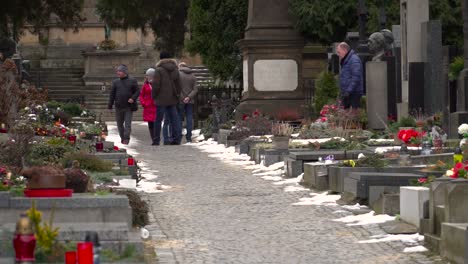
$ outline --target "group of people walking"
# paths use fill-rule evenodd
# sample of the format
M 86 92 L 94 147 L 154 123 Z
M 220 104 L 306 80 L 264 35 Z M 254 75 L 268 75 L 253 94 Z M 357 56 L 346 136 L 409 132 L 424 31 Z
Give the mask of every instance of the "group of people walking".
M 115 115 L 118 129 L 122 144 L 128 144 L 130 139 L 131 127 L 133 112 L 137 110 L 137 99 L 139 98 L 140 103 L 143 108 L 143 120 L 148 123 L 149 132 L 152 141 L 152 145 L 160 145 L 161 137 L 161 130 L 163 130 L 163 145 L 180 145 L 182 140 L 182 122 L 185 117 L 186 123 L 186 141 L 191 143 L 193 123 L 193 106 L 195 101 L 195 97 L 198 92 L 196 78 L 193 74 L 191 69 L 183 62 L 177 64 L 176 60 L 172 58 L 170 54 L 166 52 L 161 52 L 159 61 L 154 68 L 150 68 L 146 71 L 145 76 L 144 85 L 140 91 L 136 80 L 128 75 L 128 69 L 124 64 L 117 67 L 117 75 L 119 78 L 113 81 L 109 100 L 108 109 L 112 110 L 115 104 Z

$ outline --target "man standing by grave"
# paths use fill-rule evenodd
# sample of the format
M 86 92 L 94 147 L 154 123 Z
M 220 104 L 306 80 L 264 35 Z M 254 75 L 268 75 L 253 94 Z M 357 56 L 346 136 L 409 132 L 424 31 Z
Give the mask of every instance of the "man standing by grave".
M 177 111 L 177 107 L 181 90 L 179 80 L 179 73 L 176 61 L 166 52 L 160 52 L 160 60 L 157 64 L 153 82 L 152 98 L 154 99 L 157 110 L 155 124 L 153 143 L 152 145 L 160 145 L 161 125 L 165 115 L 169 115 L 172 131 L 171 130 L 173 140 L 172 145 L 179 145 L 181 140 L 181 130 Z
M 336 52 L 340 60 L 341 69 L 340 76 L 340 89 L 341 93 L 342 103 L 345 109 L 350 109 L 348 108 L 356 109 L 360 108 L 360 100 L 363 93 L 363 68 L 362 63 L 360 59 L 356 53 L 350 47 L 347 43 L 343 42 L 338 44 Z
M 132 117 L 134 111 L 137 111 L 137 101 L 140 91 L 137 81 L 128 75 L 128 70 L 127 66 L 122 64 L 117 67 L 116 75 L 120 78 L 113 80 L 108 106 L 108 110 L 112 110 L 114 103 L 115 105 L 115 115 L 118 129 L 122 144 L 129 145 L 130 138 Z
M 195 97 L 198 93 L 197 82 L 196 77 L 192 74 L 192 69 L 187 66 L 183 61 L 179 65 L 180 82 L 181 90 L 179 109 L 179 115 L 181 127 L 184 116 L 186 120 L 186 139 L 187 143 L 191 143 L 193 124 L 193 108 Z

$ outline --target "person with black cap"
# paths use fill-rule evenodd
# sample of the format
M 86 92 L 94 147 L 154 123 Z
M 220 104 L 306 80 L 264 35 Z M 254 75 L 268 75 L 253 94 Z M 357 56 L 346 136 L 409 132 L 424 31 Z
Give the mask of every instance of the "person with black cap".
M 160 145 L 161 129 L 161 124 L 165 115 L 168 115 L 170 120 L 172 131 L 172 145 L 180 145 L 181 141 L 181 129 L 177 109 L 181 89 L 179 82 L 179 73 L 177 63 L 167 52 L 160 52 L 160 60 L 156 66 L 153 82 L 152 98 L 154 99 L 157 110 L 155 124 L 153 143 L 152 145 Z
M 115 115 L 120 138 L 121 138 L 121 143 L 126 145 L 129 144 L 131 131 L 131 125 L 133 114 L 133 112 L 138 110 L 137 101 L 140 91 L 137 81 L 128 75 L 128 69 L 126 65 L 122 64 L 117 67 L 116 75 L 120 78 L 113 80 L 109 99 L 108 108 L 111 111 L 115 104 Z

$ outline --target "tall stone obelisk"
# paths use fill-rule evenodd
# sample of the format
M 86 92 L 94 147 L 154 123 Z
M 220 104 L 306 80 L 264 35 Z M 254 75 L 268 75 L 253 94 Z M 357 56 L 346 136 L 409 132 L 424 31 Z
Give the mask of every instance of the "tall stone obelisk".
M 266 115 L 280 119 L 285 116 L 289 116 L 293 120 L 295 115 L 300 118 L 302 112 L 301 107 L 304 103 L 305 95 L 302 80 L 302 57 L 304 45 L 304 40 L 294 28 L 292 19 L 289 13 L 289 0 L 249 0 L 248 22 L 245 32 L 245 38 L 237 43 L 241 49 L 243 57 L 243 70 L 244 88 L 242 100 L 236 111 L 236 117 L 251 113 L 257 109 Z

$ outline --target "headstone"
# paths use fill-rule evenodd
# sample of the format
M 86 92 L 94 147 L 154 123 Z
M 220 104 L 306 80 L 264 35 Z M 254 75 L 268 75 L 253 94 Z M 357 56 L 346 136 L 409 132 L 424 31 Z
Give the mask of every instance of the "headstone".
M 387 63 L 383 61 L 378 62 L 368 62 L 366 65 L 366 75 L 367 97 L 367 105 L 368 121 L 368 125 L 370 129 L 384 129 L 386 125 L 386 121 L 388 116 L 388 108 L 387 99 L 388 101 L 387 88 L 388 83 L 387 80 Z
M 423 41 L 421 37 L 421 23 L 429 21 L 429 0 L 400 0 L 400 11 L 401 33 L 401 52 L 402 74 L 402 104 L 399 108 L 399 117 L 408 115 L 408 108 L 412 108 L 408 104 L 411 96 L 409 94 L 414 87 L 409 83 L 411 78 L 410 75 L 410 63 L 418 62 L 422 62 L 421 48 L 423 44 Z M 423 85 L 420 82 L 419 85 Z
M 453 107 L 452 98 L 455 99 L 456 95 L 452 94 L 450 83 L 448 77 L 449 68 L 450 60 L 450 46 L 442 46 L 442 81 L 443 89 L 445 89 L 445 97 L 444 106 L 442 110 L 443 114 L 442 122 L 442 128 L 445 132 L 449 130 L 449 116 L 451 112 L 451 108 Z
M 408 104 L 409 110 L 424 109 L 424 102 L 425 92 L 424 88 L 425 84 L 425 63 L 421 62 L 410 62 L 409 65 L 409 79 L 408 84 L 410 88 L 408 92 Z
M 421 31 L 423 43 L 421 48 L 422 56 L 422 61 L 425 62 L 424 77 L 425 81 L 424 94 L 424 109 L 426 113 L 434 113 L 442 111 L 445 105 L 447 94 L 446 83 L 443 83 L 442 38 L 442 26 L 440 21 L 433 20 L 426 22 L 421 24 L 422 28 Z
M 293 20 L 288 11 L 289 5 L 289 0 L 249 0 L 249 6 L 248 21 L 245 33 L 245 38 L 237 43 L 243 54 L 243 69 L 244 91 L 242 100 L 236 111 L 236 118 L 240 118 L 243 114 L 250 113 L 257 109 L 269 116 L 276 117 L 280 111 L 287 111 L 293 113 L 299 118 L 302 114 L 301 107 L 305 98 L 305 94 L 302 81 L 302 60 L 304 44 L 304 39 L 294 28 Z

